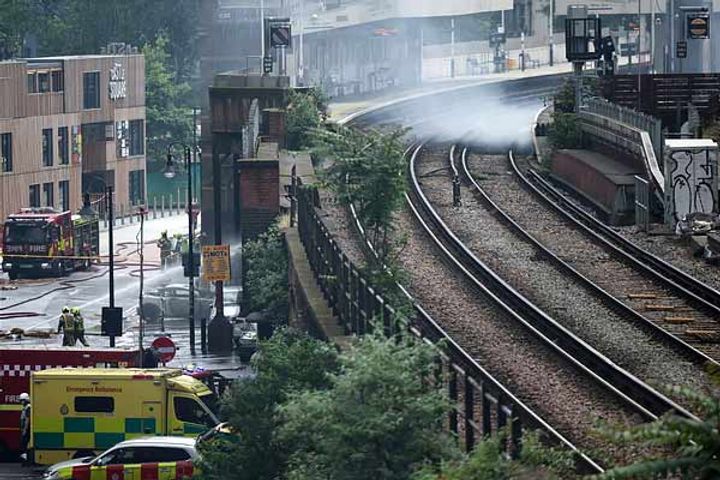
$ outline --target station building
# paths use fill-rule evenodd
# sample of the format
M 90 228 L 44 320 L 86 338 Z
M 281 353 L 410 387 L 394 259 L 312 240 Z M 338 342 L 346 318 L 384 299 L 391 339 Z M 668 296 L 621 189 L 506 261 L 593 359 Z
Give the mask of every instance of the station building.
M 145 124 L 145 64 L 142 54 L 124 55 L 96 55 L 22 59 L 0 62 L 0 225 L 9 214 L 27 207 L 52 207 L 77 211 L 82 205 L 83 193 L 88 192 L 95 199 L 103 198 L 105 186 L 113 186 L 115 206 L 128 212 L 132 205 L 144 204 L 146 187 Z

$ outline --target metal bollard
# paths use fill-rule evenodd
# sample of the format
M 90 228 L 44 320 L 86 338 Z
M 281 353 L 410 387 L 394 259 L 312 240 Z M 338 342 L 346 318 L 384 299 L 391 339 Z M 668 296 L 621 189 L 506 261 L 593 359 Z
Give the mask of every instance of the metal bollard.
M 179 187 L 177 190 L 177 194 L 176 211 L 176 215 L 180 215 L 180 209 L 181 191 Z
M 201 350 L 203 354 L 207 354 L 207 319 L 205 318 L 201 318 L 201 327 L 200 325 L 201 331 Z
M 173 196 L 171 193 L 169 196 L 168 215 L 171 216 L 173 215 Z
M 153 219 L 156 219 L 157 217 L 157 198 L 155 195 L 153 198 Z
M 124 204 L 121 204 L 120 207 L 120 217 L 121 225 L 124 225 L 125 223 L 125 219 Z
M 161 218 L 164 218 L 165 216 L 165 195 L 162 195 L 161 200 Z

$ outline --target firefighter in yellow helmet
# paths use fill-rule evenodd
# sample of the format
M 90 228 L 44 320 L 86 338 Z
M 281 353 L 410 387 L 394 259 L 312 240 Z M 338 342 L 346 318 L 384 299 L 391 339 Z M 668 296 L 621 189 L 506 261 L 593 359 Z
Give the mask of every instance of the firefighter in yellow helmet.
M 62 310 L 58 325 L 57 333 L 63 332 L 63 346 L 72 346 L 76 344 L 75 333 L 75 317 L 71 312 L 69 307 L 65 306 Z
M 75 341 L 73 342 L 73 346 L 78 339 L 81 343 L 81 344 L 87 347 L 89 345 L 84 336 L 84 320 L 79 307 L 73 307 L 71 311 L 74 317 L 75 323 L 74 325 L 75 329 Z
M 171 253 L 171 243 L 168 237 L 167 231 L 163 231 L 160 238 L 155 245 L 160 249 L 161 267 L 163 270 L 166 268 L 168 259 Z

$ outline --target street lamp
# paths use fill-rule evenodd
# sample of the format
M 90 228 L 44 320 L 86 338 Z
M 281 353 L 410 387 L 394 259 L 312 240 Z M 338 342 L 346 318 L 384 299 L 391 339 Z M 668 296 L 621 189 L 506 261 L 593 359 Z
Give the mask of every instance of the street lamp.
M 180 144 L 184 149 L 184 165 L 187 171 L 187 199 L 186 206 L 188 213 L 188 249 L 187 272 L 189 288 L 189 322 L 190 346 L 191 354 L 195 355 L 195 318 L 194 273 L 195 264 L 194 253 L 194 227 L 192 203 L 193 203 L 192 180 L 192 161 L 191 157 L 192 149 L 184 144 Z M 166 178 L 171 179 L 175 177 L 177 173 L 176 161 L 173 158 L 171 151 L 174 144 L 169 144 L 167 150 L 167 159 L 163 174 Z

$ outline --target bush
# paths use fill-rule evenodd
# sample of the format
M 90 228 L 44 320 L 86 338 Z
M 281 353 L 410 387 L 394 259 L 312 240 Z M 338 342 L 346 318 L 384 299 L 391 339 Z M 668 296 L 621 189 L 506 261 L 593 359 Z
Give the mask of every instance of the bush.
M 246 278 L 244 295 L 247 299 L 247 305 L 250 311 L 267 311 L 274 319 L 276 323 L 285 323 L 288 298 L 288 260 L 282 236 L 277 226 L 272 226 L 268 231 L 260 235 L 256 240 L 246 243 L 243 247 L 243 256 L 246 267 Z
M 312 89 L 309 93 L 304 93 L 291 91 L 287 109 L 286 124 L 286 132 L 287 148 L 291 150 L 298 150 L 310 147 L 312 143 L 313 133 L 320 125 L 325 116 L 324 96 Z
M 553 148 L 566 149 L 580 148 L 582 143 L 581 129 L 576 114 L 572 113 L 554 112 L 552 116 L 553 118 L 548 134 L 548 138 Z

